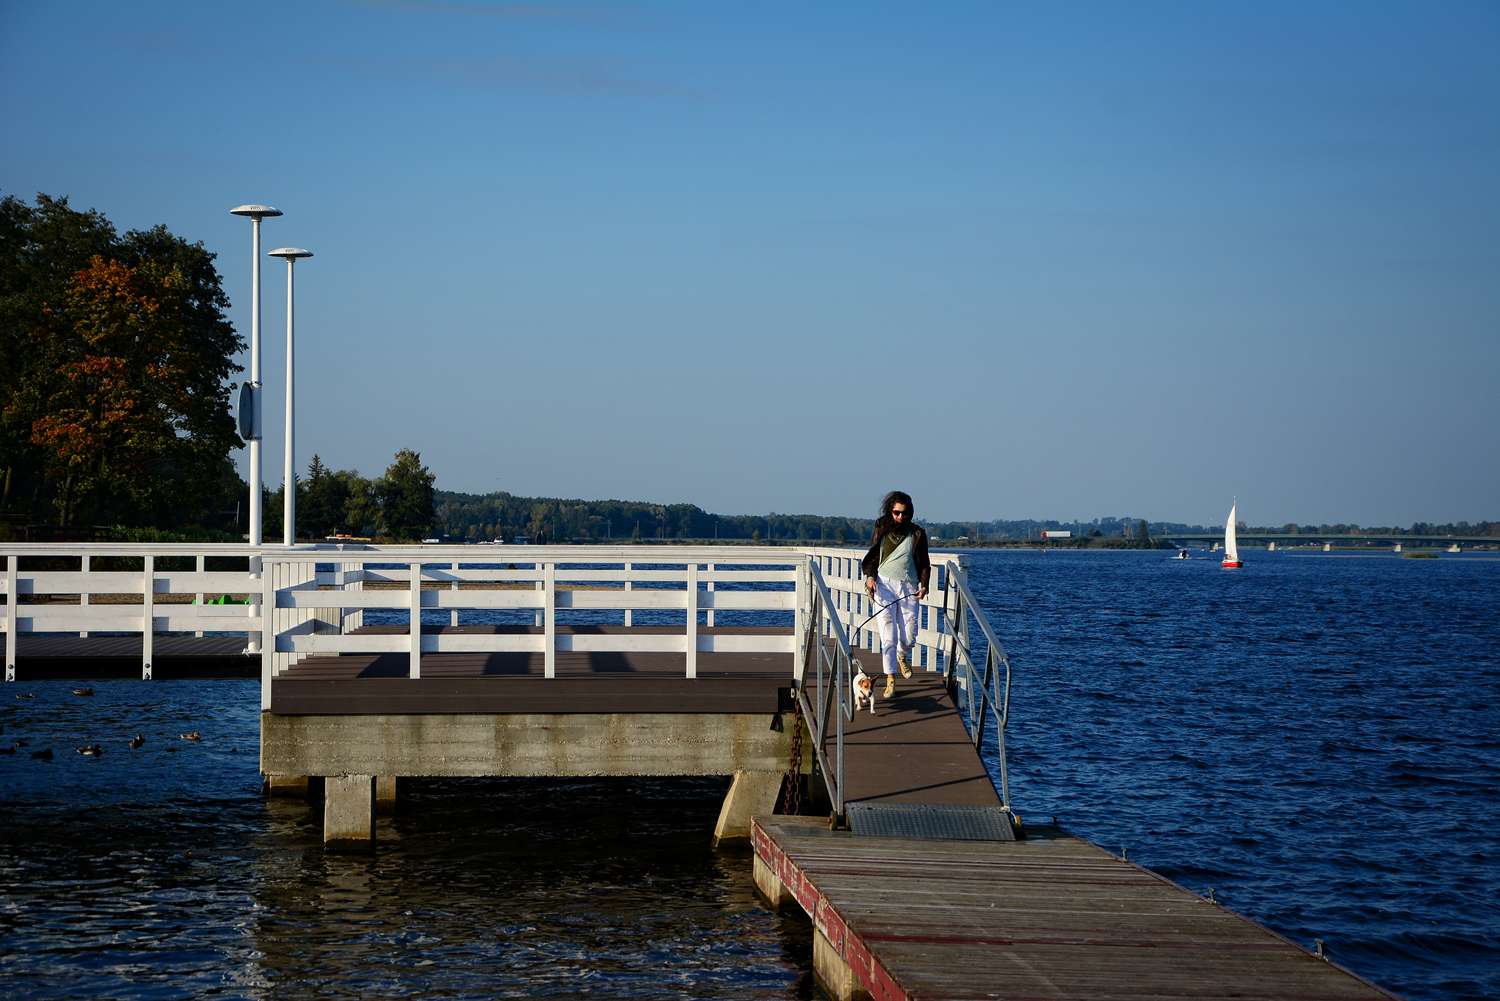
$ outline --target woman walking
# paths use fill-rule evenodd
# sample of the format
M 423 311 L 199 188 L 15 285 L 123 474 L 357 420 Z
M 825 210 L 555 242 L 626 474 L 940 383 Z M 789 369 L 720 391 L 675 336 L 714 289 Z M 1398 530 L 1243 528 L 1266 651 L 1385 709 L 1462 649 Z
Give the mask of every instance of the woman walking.
M 917 632 L 918 601 L 926 596 L 931 571 L 926 531 L 914 522 L 914 507 L 910 494 L 893 490 L 884 497 L 874 530 L 872 544 L 861 564 L 867 593 L 877 606 L 888 605 L 878 615 L 883 666 L 886 679 L 883 698 L 894 696 L 896 671 L 909 678 L 912 673 L 910 659 Z

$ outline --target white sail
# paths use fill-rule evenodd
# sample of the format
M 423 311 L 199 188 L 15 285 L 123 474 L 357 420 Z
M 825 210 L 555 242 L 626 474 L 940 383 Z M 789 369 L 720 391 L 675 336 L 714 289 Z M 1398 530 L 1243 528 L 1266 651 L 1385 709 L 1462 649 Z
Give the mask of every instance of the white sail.
M 1224 544 L 1225 550 L 1224 562 L 1235 562 L 1239 560 L 1237 548 L 1236 529 L 1236 517 L 1237 501 L 1232 506 L 1226 523 Z

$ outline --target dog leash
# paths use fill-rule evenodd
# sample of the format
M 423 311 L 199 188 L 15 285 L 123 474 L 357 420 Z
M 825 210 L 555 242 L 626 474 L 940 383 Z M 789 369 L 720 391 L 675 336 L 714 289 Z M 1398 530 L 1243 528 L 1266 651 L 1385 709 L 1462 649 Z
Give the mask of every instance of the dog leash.
M 857 626 L 849 630 L 850 634 L 859 632 L 866 625 L 882 612 L 893 605 L 898 603 L 908 597 L 916 597 L 915 592 L 908 595 L 899 596 L 879 607 Z

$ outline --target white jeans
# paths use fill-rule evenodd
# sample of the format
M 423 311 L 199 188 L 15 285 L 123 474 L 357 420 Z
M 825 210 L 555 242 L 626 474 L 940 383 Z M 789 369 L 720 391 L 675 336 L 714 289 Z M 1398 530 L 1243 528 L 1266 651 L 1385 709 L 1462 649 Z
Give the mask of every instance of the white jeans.
M 892 603 L 877 616 L 881 644 L 883 670 L 886 675 L 895 675 L 899 672 L 898 655 L 910 661 L 910 655 L 916 636 L 918 605 L 915 586 L 903 581 L 876 576 L 875 602 L 877 607 Z

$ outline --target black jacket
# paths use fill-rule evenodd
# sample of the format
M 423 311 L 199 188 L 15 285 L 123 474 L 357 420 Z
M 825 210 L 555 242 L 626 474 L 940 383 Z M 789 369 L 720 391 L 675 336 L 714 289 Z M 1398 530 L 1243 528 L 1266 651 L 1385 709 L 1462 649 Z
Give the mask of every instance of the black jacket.
M 909 530 L 913 535 L 913 555 L 917 568 L 921 586 L 926 589 L 929 584 L 931 566 L 929 557 L 927 536 L 925 531 L 920 525 L 913 523 Z M 878 567 L 881 561 L 880 550 L 883 533 L 877 526 L 871 546 L 862 560 L 861 569 L 865 577 L 877 576 Z

